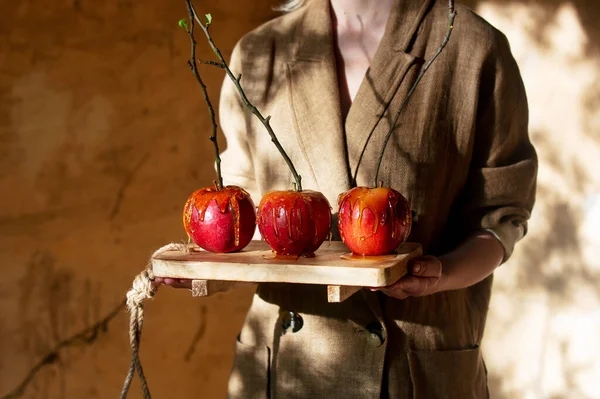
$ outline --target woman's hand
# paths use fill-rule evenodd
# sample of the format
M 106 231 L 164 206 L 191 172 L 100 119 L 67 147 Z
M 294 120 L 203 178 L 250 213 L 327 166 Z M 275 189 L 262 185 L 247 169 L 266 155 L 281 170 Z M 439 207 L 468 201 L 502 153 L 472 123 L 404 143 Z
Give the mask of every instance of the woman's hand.
M 380 291 L 389 296 L 399 299 L 405 299 L 409 297 L 416 297 L 430 295 L 436 292 L 440 291 L 442 276 L 442 263 L 439 258 L 432 256 L 424 256 L 419 258 L 414 259 L 409 262 L 408 269 L 409 273 L 393 284 L 389 286 L 381 288 L 373 288 L 372 291 Z
M 411 261 L 408 266 L 409 273 L 391 286 L 380 288 L 372 288 L 373 291 L 379 290 L 389 296 L 401 299 L 413 296 L 421 296 L 430 295 L 437 292 L 461 289 L 472 286 L 486 278 L 502 263 L 505 254 L 504 249 L 499 240 L 489 232 L 480 232 L 468 238 L 454 250 L 439 257 L 429 256 L 420 257 Z
M 177 279 L 171 278 L 155 277 L 154 281 L 158 286 L 163 285 L 167 285 L 171 286 L 175 288 L 184 288 L 191 289 L 191 280 L 189 279 Z

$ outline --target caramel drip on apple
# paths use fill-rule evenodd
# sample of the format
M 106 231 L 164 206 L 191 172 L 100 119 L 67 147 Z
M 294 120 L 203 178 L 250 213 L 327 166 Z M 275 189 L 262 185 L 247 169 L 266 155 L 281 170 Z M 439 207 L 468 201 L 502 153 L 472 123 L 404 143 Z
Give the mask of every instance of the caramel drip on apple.
M 272 209 L 272 218 L 273 230 L 276 237 L 279 237 L 279 233 L 277 223 L 277 210 L 274 206 Z
M 307 207 L 309 214 L 309 219 L 313 221 L 314 231 L 314 235 L 312 245 L 314 246 L 317 244 L 319 235 L 319 225 L 315 219 L 312 210 L 313 212 L 312 205 L 309 203 L 313 200 L 309 197 L 303 197 L 303 200 L 307 206 Z
M 404 239 L 402 240 L 404 241 L 408 240 L 409 237 L 412 229 L 412 221 L 413 223 L 412 216 L 413 218 L 412 213 L 410 208 L 407 203 L 406 205 L 405 203 L 405 213 L 403 218 L 402 219 L 402 226 L 409 226 L 406 230 Z
M 374 262 L 388 261 L 395 259 L 398 255 L 394 253 L 393 254 L 373 255 L 368 255 L 368 256 L 351 253 L 341 254 L 340 257 L 341 259 L 353 261 Z
M 379 226 L 383 226 L 387 223 L 392 223 L 392 238 L 396 238 L 397 232 L 399 226 L 396 226 L 397 220 L 396 208 L 398 201 L 398 197 L 388 190 L 384 188 L 369 189 L 360 187 L 352 190 L 342 197 L 340 201 L 348 200 L 350 205 L 350 215 L 353 215 L 357 206 L 358 208 L 358 216 L 353 226 L 355 236 L 360 236 L 360 240 L 363 241 L 374 235 L 378 232 Z M 363 215 L 367 209 L 371 212 L 374 218 L 373 227 L 372 231 L 364 235 L 362 227 Z M 387 209 L 389 211 L 377 212 L 376 209 Z M 383 204 L 385 200 L 388 204 Z
M 297 239 L 301 236 L 302 220 L 301 208 L 296 208 L 297 219 L 296 234 L 296 239 Z M 289 238 L 292 239 L 292 237 Z
M 289 240 L 293 241 L 297 240 L 301 232 L 302 224 L 301 209 L 296 206 L 298 200 L 304 200 L 304 196 L 303 193 L 291 192 L 284 192 L 280 193 L 273 193 L 269 198 L 272 208 L 272 217 L 273 229 L 275 236 L 279 237 L 280 232 L 277 222 L 282 210 L 285 218 L 285 224 L 287 231 Z M 294 230 L 292 227 L 294 216 L 297 221 L 296 232 L 298 234 L 294 234 Z
M 193 215 L 194 203 L 194 197 L 195 193 L 193 193 L 188 199 L 184 205 L 183 220 L 184 227 L 186 231 L 188 230 L 195 231 L 190 227 L 191 225 L 191 220 Z
M 392 229 L 392 239 L 395 239 L 397 234 L 398 226 L 396 226 L 396 207 L 398 200 L 398 198 L 390 192 L 388 196 L 388 202 L 389 212 L 391 217 Z
M 229 203 L 229 207 L 232 213 L 232 216 L 234 220 L 234 246 L 239 246 L 240 228 L 240 209 L 238 199 L 238 193 L 235 193 L 230 199 Z
M 314 222 L 314 238 L 305 244 L 307 248 L 312 248 L 318 241 L 320 233 L 320 226 L 314 219 L 313 201 L 317 201 L 323 198 L 322 194 L 308 190 L 300 192 L 294 191 L 273 191 L 264 195 L 258 208 L 271 207 L 269 212 L 273 212 L 267 217 L 271 217 L 273 221 L 273 233 L 275 237 L 280 237 L 279 233 L 284 234 L 283 229 L 287 229 L 288 239 L 289 243 L 296 243 L 303 238 L 303 233 L 310 225 L 311 221 Z M 313 251 L 304 253 L 305 256 L 314 256 Z M 306 206 L 306 215 L 303 211 L 303 206 Z M 286 248 L 282 248 L 281 251 L 286 253 Z M 258 227 L 267 228 L 264 224 Z M 278 220 L 282 222 L 282 225 L 278 225 Z M 285 221 L 279 220 L 285 217 Z
M 285 208 L 284 211 L 288 233 L 288 239 L 293 242 L 292 232 L 292 228 L 291 224 L 292 220 L 294 207 L 293 207 L 290 209 Z M 294 202 L 294 206 L 295 206 L 295 200 Z
M 184 210 L 184 227 L 189 228 L 194 208 L 198 211 L 200 221 L 204 221 L 206 211 L 211 201 L 215 201 L 220 212 L 224 214 L 228 211 L 231 212 L 234 223 L 234 245 L 239 246 L 240 230 L 240 211 L 239 200 L 250 197 L 249 193 L 237 186 L 225 186 L 222 190 L 218 190 L 214 187 L 204 188 L 194 191 L 186 203 Z

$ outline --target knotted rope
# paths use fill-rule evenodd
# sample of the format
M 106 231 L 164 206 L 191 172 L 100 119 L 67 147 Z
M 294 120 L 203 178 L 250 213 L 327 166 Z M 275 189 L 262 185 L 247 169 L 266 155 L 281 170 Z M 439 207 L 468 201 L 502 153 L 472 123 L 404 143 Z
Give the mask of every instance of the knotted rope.
M 151 399 L 150 393 L 139 356 L 139 348 L 144 316 L 144 311 L 143 304 L 144 300 L 152 298 L 159 287 L 154 281 L 151 259 L 166 251 L 175 251 L 188 252 L 189 250 L 186 244 L 171 243 L 160 248 L 153 253 L 146 269 L 136 276 L 133 282 L 132 287 L 126 294 L 126 305 L 130 314 L 129 335 L 132 353 L 131 360 L 127 375 L 124 382 L 120 397 L 122 399 L 126 398 L 135 373 L 136 371 L 140 379 L 144 399 Z

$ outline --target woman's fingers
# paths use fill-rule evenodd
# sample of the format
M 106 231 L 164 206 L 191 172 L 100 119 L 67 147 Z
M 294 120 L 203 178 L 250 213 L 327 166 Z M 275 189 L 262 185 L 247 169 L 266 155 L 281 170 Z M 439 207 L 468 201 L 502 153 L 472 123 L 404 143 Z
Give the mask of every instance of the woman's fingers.
M 406 278 L 400 281 L 399 287 L 408 294 L 412 296 L 419 296 L 426 292 L 426 291 L 429 286 L 430 282 L 429 278 L 411 276 L 407 276 Z
M 423 277 L 432 277 L 437 278 L 441 277 L 442 271 L 442 264 L 440 260 L 436 257 L 432 256 L 424 256 L 413 260 L 409 262 L 409 269 L 413 275 Z
M 184 288 L 191 289 L 191 280 L 189 279 L 180 279 L 164 277 L 155 277 L 154 281 L 158 284 L 160 285 L 162 284 L 171 286 L 175 288 Z
M 383 287 L 377 290 L 382 292 L 388 296 L 393 297 L 397 299 L 405 299 L 409 297 L 410 295 L 400 287 L 400 283 L 399 282 L 387 287 Z
M 426 256 L 412 260 L 409 265 L 410 274 L 407 274 L 398 281 L 390 286 L 372 290 L 379 290 L 389 296 L 399 299 L 405 299 L 412 296 L 415 297 L 427 295 L 434 293 L 442 274 L 442 263 L 438 258 L 431 256 Z
M 380 290 L 387 295 L 394 297 L 398 299 L 404 299 L 410 296 L 419 296 L 423 294 L 427 289 L 429 284 L 428 278 L 424 278 L 407 275 L 401 279 L 397 282 L 389 286 L 381 288 Z
M 179 279 L 174 281 L 171 286 L 175 288 L 182 288 L 191 289 L 191 280 L 181 279 Z

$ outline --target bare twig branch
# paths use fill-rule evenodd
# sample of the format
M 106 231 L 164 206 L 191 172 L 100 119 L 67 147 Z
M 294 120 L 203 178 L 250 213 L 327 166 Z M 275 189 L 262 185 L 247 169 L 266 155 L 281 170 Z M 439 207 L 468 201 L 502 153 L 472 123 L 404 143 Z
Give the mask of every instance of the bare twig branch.
M 34 378 L 41 369 L 56 362 L 60 357 L 60 351 L 65 348 L 78 345 L 89 345 L 95 342 L 102 332 L 107 332 L 108 324 L 125 308 L 125 301 L 123 301 L 103 318 L 91 326 L 58 343 L 54 348 L 32 367 L 23 380 L 17 387 L 7 394 L 1 397 L 0 399 L 16 399 L 23 396 L 28 385 L 32 382 Z
M 213 61 L 207 60 L 209 61 L 197 59 L 197 61 L 202 64 L 210 65 L 218 67 L 224 69 L 225 67 L 223 63 Z
M 189 0 L 187 0 L 187 4 L 189 19 L 189 29 L 186 29 L 190 40 L 191 50 L 190 60 L 187 61 L 194 76 L 200 85 L 203 93 L 204 99 L 207 105 L 212 125 L 212 134 L 209 139 L 213 142 L 215 150 L 215 156 L 217 179 L 217 183 L 216 188 L 220 191 L 223 187 L 223 181 L 221 171 L 221 164 L 220 153 L 217 140 L 217 126 L 215 114 L 213 107 L 208 95 L 207 88 L 202 79 L 199 73 L 197 65 L 198 60 L 196 57 L 196 41 L 194 35 L 195 20 L 193 9 Z M 207 63 L 213 64 L 210 62 L 202 62 Z M 213 63 L 218 67 L 217 63 Z
M 248 99 L 243 89 L 240 84 L 241 76 L 242 75 L 234 76 L 228 65 L 220 51 L 215 44 L 210 34 L 209 29 L 210 23 L 204 24 L 199 18 L 190 0 L 186 0 L 188 7 L 194 18 L 204 33 L 213 51 L 219 60 L 225 70 L 227 75 L 233 82 L 237 89 L 244 104 L 260 121 L 263 124 L 270 136 L 272 141 L 281 154 L 289 168 L 293 176 L 296 183 L 297 191 L 302 191 L 301 181 L 301 177 L 297 172 L 291 160 L 281 145 L 274 132 L 270 124 L 270 115 L 266 119 L 260 112 Z
M 389 130 L 385 137 L 382 149 L 379 156 L 374 181 L 374 187 L 377 187 L 379 173 L 386 147 L 395 128 L 400 115 L 426 72 L 435 60 L 441 53 L 449 41 L 454 25 L 454 21 L 456 14 L 454 4 L 454 0 L 449 0 L 449 20 L 448 29 L 441 45 L 429 61 L 425 64 L 408 93 L 406 97 L 402 102 L 393 120 Z

